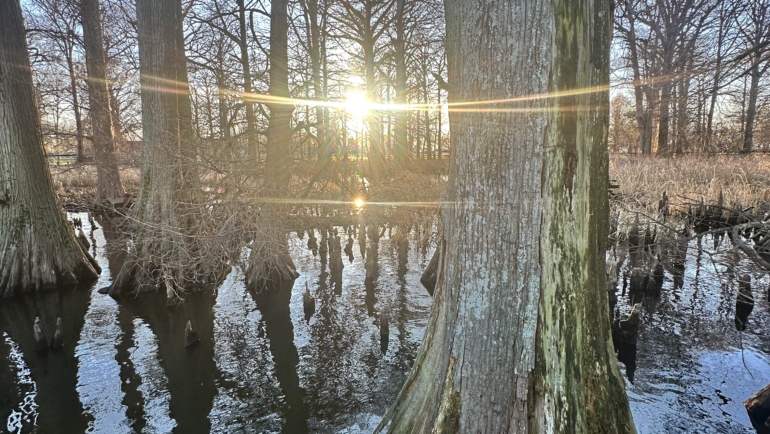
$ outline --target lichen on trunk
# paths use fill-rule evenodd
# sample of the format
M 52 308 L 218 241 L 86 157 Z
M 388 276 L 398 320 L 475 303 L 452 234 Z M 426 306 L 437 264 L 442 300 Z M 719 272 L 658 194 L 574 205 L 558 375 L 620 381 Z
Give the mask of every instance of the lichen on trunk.
M 447 50 L 451 103 L 466 102 L 461 111 L 449 111 L 453 154 L 442 215 L 443 235 L 433 307 L 424 341 L 406 385 L 378 428 L 393 433 L 460 432 L 493 433 L 562 432 L 634 433 L 634 426 L 610 340 L 608 306 L 604 282 L 604 257 L 608 223 L 606 146 L 608 110 L 610 12 L 608 3 L 598 0 L 560 0 L 537 2 L 446 0 Z

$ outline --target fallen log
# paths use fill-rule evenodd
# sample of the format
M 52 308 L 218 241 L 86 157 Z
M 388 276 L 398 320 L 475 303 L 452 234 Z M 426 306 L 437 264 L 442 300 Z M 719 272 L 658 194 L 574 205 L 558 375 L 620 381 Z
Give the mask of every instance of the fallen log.
M 770 434 L 770 383 L 743 403 L 746 409 L 753 427 L 757 432 L 759 434 Z

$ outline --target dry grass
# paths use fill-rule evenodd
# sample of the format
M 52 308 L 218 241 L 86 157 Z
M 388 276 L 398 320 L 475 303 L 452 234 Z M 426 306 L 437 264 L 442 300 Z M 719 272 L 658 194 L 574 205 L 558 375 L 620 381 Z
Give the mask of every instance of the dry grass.
M 50 166 L 52 177 L 55 185 L 59 188 L 74 188 L 95 189 L 97 176 L 96 173 L 96 166 L 92 164 L 88 165 L 76 165 L 72 165 Z M 129 192 L 134 193 L 138 192 L 139 182 L 139 169 L 131 167 L 120 169 L 121 179 L 125 187 Z
M 82 210 L 95 200 L 96 194 L 96 166 L 92 164 L 82 165 L 50 165 L 55 192 L 65 209 L 72 211 L 77 210 Z M 127 192 L 137 195 L 140 177 L 138 168 L 125 168 L 120 170 L 121 179 Z
M 679 211 L 687 211 L 689 204 L 700 203 L 702 199 L 707 204 L 716 204 L 721 191 L 724 196 L 724 205 L 737 208 L 756 207 L 767 204 L 770 200 L 770 156 L 762 154 L 748 155 L 708 156 L 691 156 L 671 158 L 614 155 L 610 157 L 610 178 L 618 183 L 620 188 L 615 191 L 621 194 L 613 202 L 611 218 L 615 220 L 620 228 L 630 225 L 637 213 L 641 215 L 641 221 L 643 225 L 648 221 L 645 216 L 656 217 L 658 212 L 658 203 L 664 191 L 668 193 L 670 200 L 672 213 Z

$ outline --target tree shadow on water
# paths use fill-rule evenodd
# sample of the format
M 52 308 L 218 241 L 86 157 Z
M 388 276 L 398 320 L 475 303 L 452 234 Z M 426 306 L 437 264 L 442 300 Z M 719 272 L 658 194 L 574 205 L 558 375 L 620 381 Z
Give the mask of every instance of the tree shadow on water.
M 285 418 L 282 434 L 304 434 L 308 432 L 307 422 L 309 415 L 308 405 L 304 402 L 306 392 L 300 385 L 298 372 L 299 356 L 297 348 L 294 342 L 294 329 L 290 312 L 290 301 L 295 280 L 281 282 L 272 282 L 263 287 L 259 293 L 250 292 L 253 297 L 265 323 L 265 331 L 270 343 L 270 350 L 276 366 L 276 377 L 283 391 L 285 408 L 279 410 Z
M 214 398 L 217 393 L 217 380 L 220 376 L 214 357 L 214 319 L 213 308 L 216 298 L 209 290 L 188 294 L 183 302 L 173 307 L 167 307 L 165 294 L 161 293 L 144 294 L 139 297 L 123 297 L 119 299 L 120 306 L 119 323 L 125 336 L 131 336 L 134 332 L 131 317 L 137 317 L 147 324 L 157 338 L 158 358 L 166 376 L 170 397 L 169 409 L 170 415 L 177 423 L 174 433 L 208 433 L 212 429 L 209 418 Z M 126 380 L 136 376 L 131 366 L 121 365 L 121 372 L 124 394 L 138 396 L 135 386 L 126 386 Z M 193 330 L 198 334 L 200 341 L 190 346 L 185 346 L 185 326 L 190 320 Z M 128 406 L 129 416 L 141 425 L 144 421 L 143 411 L 135 405 Z M 122 353 L 120 349 L 131 343 L 121 341 L 118 345 L 118 358 L 127 358 L 126 348 Z
M 0 335 L 5 332 L 11 340 L 16 343 L 30 374 L 31 379 L 35 382 L 37 394 L 34 399 L 37 406 L 37 432 L 46 433 L 81 433 L 86 431 L 91 417 L 85 413 L 77 391 L 79 362 L 75 352 L 85 320 L 84 319 L 90 303 L 91 286 L 78 288 L 63 288 L 42 293 L 30 294 L 9 299 L 0 300 Z M 33 327 L 36 317 L 40 318 L 43 332 L 49 345 L 54 335 L 57 318 L 62 317 L 62 348 L 37 351 Z M 2 387 L 0 402 L 19 400 L 15 390 Z M 9 415 L 3 412 L 3 425 Z

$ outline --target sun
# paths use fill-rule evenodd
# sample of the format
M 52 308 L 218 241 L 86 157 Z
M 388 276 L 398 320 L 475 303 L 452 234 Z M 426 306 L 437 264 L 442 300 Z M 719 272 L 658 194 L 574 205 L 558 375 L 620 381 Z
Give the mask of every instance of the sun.
M 365 203 L 363 199 L 359 198 L 357 198 L 354 200 L 354 204 L 357 208 L 361 208 L 363 207 Z
M 365 117 L 368 113 L 370 109 L 371 103 L 368 101 L 365 93 L 357 90 L 350 90 L 346 95 L 344 102 L 344 108 L 347 113 L 359 119 Z

